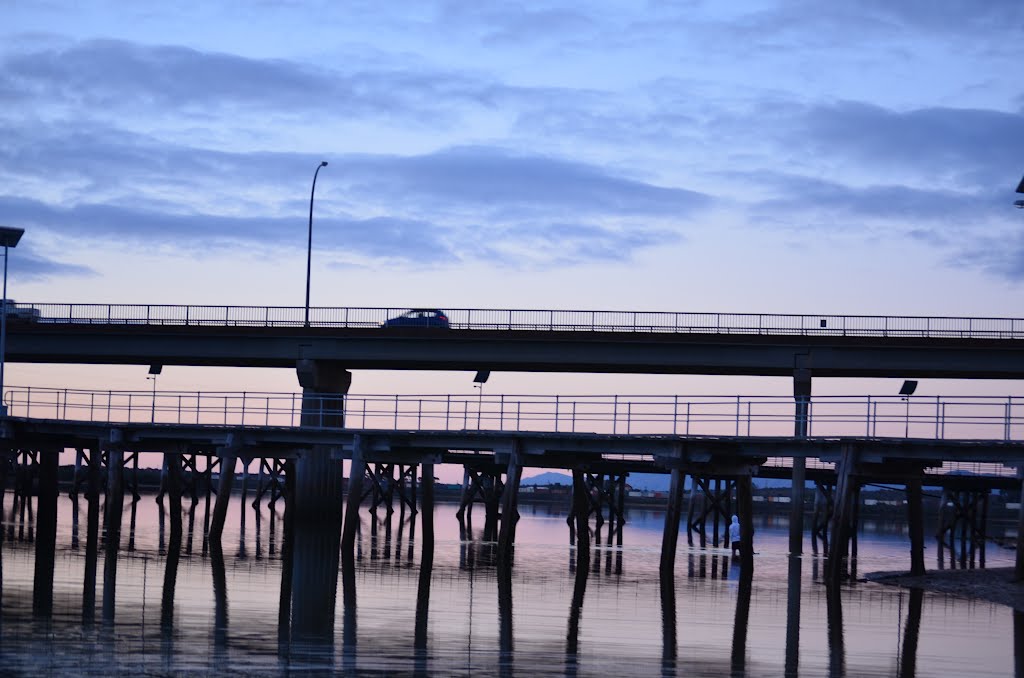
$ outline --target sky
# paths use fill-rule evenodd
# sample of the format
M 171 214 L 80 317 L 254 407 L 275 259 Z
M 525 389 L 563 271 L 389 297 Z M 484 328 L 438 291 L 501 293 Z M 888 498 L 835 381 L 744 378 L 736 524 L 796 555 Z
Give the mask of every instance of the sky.
M 9 297 L 22 302 L 303 305 L 311 180 L 322 160 L 314 197 L 312 305 L 1020 317 L 1024 278 L 1024 212 L 1011 206 L 1024 168 L 1024 4 L 1019 0 L 789 1 L 511 2 L 257 2 L 145 3 L 0 0 L 0 223 L 27 231 L 11 257 Z M 711 393 L 792 392 L 785 379 L 495 374 L 488 392 Z M 144 368 L 87 368 L 11 365 L 7 383 L 149 390 Z M 167 368 L 160 387 L 295 391 L 299 386 L 291 371 Z M 352 392 L 472 392 L 471 374 L 356 373 Z M 922 383 L 918 393 L 1024 392 L 1016 383 Z M 816 392 L 894 394 L 899 382 L 816 384 Z

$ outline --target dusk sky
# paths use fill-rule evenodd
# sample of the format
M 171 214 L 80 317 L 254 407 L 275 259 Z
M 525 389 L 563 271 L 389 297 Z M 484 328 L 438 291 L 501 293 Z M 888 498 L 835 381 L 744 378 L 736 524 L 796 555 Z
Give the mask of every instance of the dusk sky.
M 0 2 L 0 222 L 27 230 L 11 259 L 10 297 L 25 302 L 303 305 L 310 181 L 322 159 L 315 201 L 312 304 L 322 306 L 395 306 L 618 309 L 779 313 L 1024 316 L 1024 212 L 1011 206 L 1024 168 L 1024 4 L 1019 0 L 864 0 L 854 3 L 778 1 L 603 3 L 340 2 L 195 3 Z M 756 380 L 693 381 L 646 377 L 538 377 L 497 375 L 487 387 L 499 391 L 754 392 Z M 358 375 L 352 391 L 468 391 L 468 375 Z M 7 382 L 87 386 L 100 373 L 13 365 Z M 261 371 L 231 382 L 250 389 L 296 390 L 295 373 Z M 169 367 L 161 386 L 185 389 L 220 377 Z M 104 372 L 105 386 L 147 389 L 143 368 Z M 863 393 L 868 384 L 835 389 Z

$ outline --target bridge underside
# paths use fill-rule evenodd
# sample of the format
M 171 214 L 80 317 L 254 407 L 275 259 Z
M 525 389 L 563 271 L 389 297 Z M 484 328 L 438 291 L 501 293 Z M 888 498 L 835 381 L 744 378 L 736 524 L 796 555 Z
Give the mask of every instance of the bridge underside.
M 560 331 L 394 329 L 280 328 L 12 323 L 8 329 L 7 356 L 8 362 L 160 365 L 189 365 L 294 368 L 298 360 L 336 362 L 348 369 L 480 370 L 507 371 L 791 376 L 798 363 L 820 377 L 961 378 L 1024 379 L 1024 340 L 841 336 Z
M 775 478 L 790 478 L 790 467 L 764 464 L 770 458 L 816 459 L 822 462 L 837 462 L 845 450 L 855 450 L 860 463 L 877 465 L 911 463 L 920 468 L 936 468 L 948 461 L 1018 465 L 1024 462 L 1024 441 L 899 439 L 885 438 L 819 438 L 735 436 L 726 437 L 617 435 L 579 433 L 382 431 L 351 429 L 306 429 L 294 427 L 239 427 L 179 424 L 118 424 L 37 419 L 7 418 L 0 426 L 0 443 L 11 449 L 61 449 L 107 447 L 114 438 L 122 449 L 133 452 L 226 454 L 255 458 L 296 459 L 310 453 L 335 459 L 351 459 L 357 439 L 360 443 L 363 460 L 370 463 L 412 464 L 441 463 L 507 466 L 514 451 L 523 466 L 541 468 L 574 468 L 596 472 L 669 472 L 674 469 L 711 475 L 743 473 Z M 968 490 L 978 479 L 972 476 L 935 474 L 934 484 Z M 835 473 L 831 470 L 808 468 L 808 480 L 820 480 Z M 1016 488 L 1016 480 L 1008 474 L 985 481 Z

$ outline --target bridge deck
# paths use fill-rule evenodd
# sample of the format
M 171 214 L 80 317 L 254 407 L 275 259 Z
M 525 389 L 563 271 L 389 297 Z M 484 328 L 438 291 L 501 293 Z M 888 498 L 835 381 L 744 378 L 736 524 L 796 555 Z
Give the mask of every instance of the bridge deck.
M 21 362 L 293 367 L 298 359 L 336 361 L 351 369 L 409 369 L 701 374 L 791 376 L 798 357 L 818 376 L 953 378 L 1024 378 L 1024 320 L 1008 318 L 956 318 L 582 311 L 532 311 L 465 309 L 450 311 L 451 329 L 379 326 L 381 322 L 405 309 L 312 309 L 311 327 L 301 325 L 302 309 L 266 307 L 36 304 L 20 306 L 8 325 L 8 361 Z

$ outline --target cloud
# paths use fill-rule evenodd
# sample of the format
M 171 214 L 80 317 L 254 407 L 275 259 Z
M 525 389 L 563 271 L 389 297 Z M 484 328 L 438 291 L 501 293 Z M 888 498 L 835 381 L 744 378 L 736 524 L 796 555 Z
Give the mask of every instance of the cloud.
M 207 120 L 209 116 L 275 114 L 287 117 L 317 115 L 400 118 L 409 122 L 428 118 L 435 126 L 443 118 L 456 119 L 454 104 L 479 105 L 499 95 L 501 88 L 485 79 L 452 70 L 438 71 L 419 63 L 376 66 L 348 62 L 344 71 L 284 59 L 252 58 L 173 45 L 144 45 L 115 40 L 93 40 L 56 48 L 9 54 L 0 63 L 0 101 L 25 107 L 30 104 L 52 112 L 57 106 L 72 112 L 89 111 L 91 115 L 137 114 L 144 112 L 158 116 L 176 115 Z
M 883 219 L 897 221 L 906 226 L 924 226 L 933 227 L 939 224 L 961 228 L 968 226 L 979 217 L 995 215 L 1005 211 L 1006 203 L 999 202 L 995 193 L 980 194 L 950 191 L 941 189 L 929 190 L 900 185 L 884 184 L 865 186 L 853 186 L 838 182 L 780 173 L 761 172 L 744 175 L 747 181 L 778 192 L 778 197 L 753 202 L 754 207 L 759 213 L 754 221 L 776 223 L 780 215 L 811 213 L 861 219 Z
M 977 189 L 1009 183 L 1008 168 L 1019 166 L 1024 153 L 1024 114 L 989 110 L 942 108 L 924 108 L 901 112 L 859 102 L 842 102 L 833 105 L 813 107 L 798 119 L 798 124 L 789 129 L 788 143 L 802 145 L 809 152 L 844 157 L 879 173 L 889 173 L 894 169 L 911 174 L 914 180 L 939 184 L 948 182 Z
M 381 157 L 363 156 L 344 161 L 345 173 L 357 175 L 374 184 L 373 193 L 390 200 L 410 196 L 428 203 L 469 204 L 505 212 L 512 210 L 530 213 L 555 210 L 568 210 L 584 214 L 674 216 L 687 217 L 710 204 L 709 196 L 687 189 L 663 187 L 618 176 L 598 166 L 557 158 L 513 152 L 494 147 L 461 147 L 413 157 Z
M 16 249 L 9 252 L 9 275 L 11 279 L 22 282 L 39 281 L 61 277 L 93 277 L 100 274 L 92 267 L 66 263 L 53 259 L 41 254 L 31 245 L 23 241 Z

